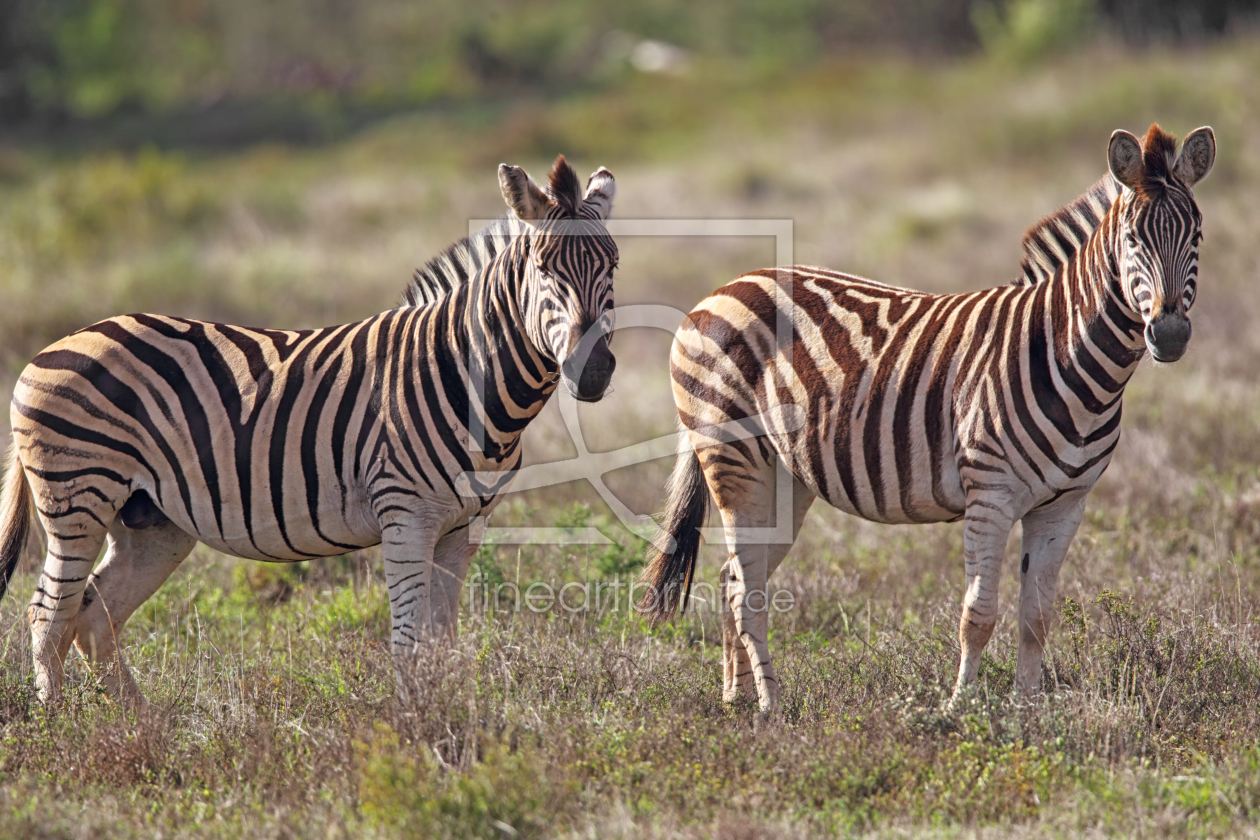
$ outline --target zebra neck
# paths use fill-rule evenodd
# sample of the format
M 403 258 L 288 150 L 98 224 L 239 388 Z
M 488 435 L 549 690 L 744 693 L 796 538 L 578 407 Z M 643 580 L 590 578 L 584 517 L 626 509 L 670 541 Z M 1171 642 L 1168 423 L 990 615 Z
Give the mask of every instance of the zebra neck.
M 1073 358 L 1104 390 L 1118 395 L 1134 372 L 1146 349 L 1143 333 L 1144 324 L 1140 315 L 1130 307 L 1121 283 L 1116 256 L 1121 202 L 1116 201 L 1085 246 L 1056 278 L 1068 288 L 1067 329 L 1057 325 L 1068 336 Z
M 468 393 L 464 404 L 469 406 L 469 430 L 488 457 L 502 458 L 514 451 L 520 435 L 549 399 L 558 380 L 558 368 L 548 355 L 539 351 L 530 335 L 522 302 L 528 247 L 519 241 L 504 251 L 471 281 L 453 290 L 443 305 L 450 324 L 450 348 L 457 357 L 449 359 L 450 369 L 462 371 Z

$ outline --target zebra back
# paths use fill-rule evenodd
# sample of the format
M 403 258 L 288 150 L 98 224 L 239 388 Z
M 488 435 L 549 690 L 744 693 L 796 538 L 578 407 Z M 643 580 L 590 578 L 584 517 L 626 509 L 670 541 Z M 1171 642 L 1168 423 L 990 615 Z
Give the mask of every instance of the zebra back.
M 415 307 L 428 305 L 443 298 L 455 288 L 467 282 L 492 262 L 497 254 L 503 251 L 516 236 L 524 232 L 524 226 L 509 216 L 497 220 L 471 236 L 459 240 L 416 271 L 403 296 L 403 305 Z
M 1021 264 L 1021 274 L 1011 285 L 1030 286 L 1050 279 L 1063 266 L 1070 262 L 1088 240 L 1120 193 L 1122 186 L 1109 172 L 1093 185 L 1083 194 L 1057 211 L 1046 216 L 1025 233 L 1022 243 L 1025 252 Z

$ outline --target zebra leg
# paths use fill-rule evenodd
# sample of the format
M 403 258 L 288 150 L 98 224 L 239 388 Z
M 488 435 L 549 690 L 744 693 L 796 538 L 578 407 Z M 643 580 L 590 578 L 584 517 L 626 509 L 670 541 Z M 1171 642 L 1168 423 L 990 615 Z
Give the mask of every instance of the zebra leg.
M 972 498 L 968 502 L 965 515 L 964 545 L 966 586 L 960 625 L 961 660 L 952 702 L 956 701 L 964 687 L 976 679 L 982 650 L 992 636 L 998 613 L 998 587 L 1006 543 L 1014 523 L 1001 500 Z
M 406 697 L 406 683 L 422 644 L 431 640 L 435 634 L 434 615 L 432 610 L 435 527 L 418 516 L 397 516 L 382 527 L 382 542 L 385 576 L 391 612 L 391 649 L 399 681 L 400 692 Z
M 98 668 L 102 681 L 110 695 L 122 702 L 145 706 L 145 700 L 119 653 L 118 637 L 131 614 L 158 590 L 195 546 L 197 540 L 169 521 L 139 530 L 129 529 L 117 518 L 110 527 L 105 558 L 89 578 L 76 625 L 75 643 L 81 655 Z
M 1025 696 L 1039 693 L 1045 639 L 1053 619 L 1058 575 L 1068 549 L 1083 517 L 1086 496 L 1083 492 L 1078 496 L 1064 497 L 1049 506 L 1029 512 L 1022 520 L 1021 584 L 1019 610 L 1019 645 L 1016 675 L 1016 691 Z
M 744 649 L 743 656 L 735 659 L 730 666 L 733 670 L 741 666 L 741 662 L 751 666 L 751 677 L 756 689 L 761 711 L 767 715 L 778 711 L 780 690 L 768 647 L 768 615 L 767 574 L 770 546 L 741 544 L 737 540 L 728 564 L 731 572 L 727 582 L 727 597 L 734 618 L 735 632 Z M 742 689 L 750 673 L 735 670 L 734 676 L 736 697 Z
M 87 514 L 77 514 L 73 522 L 66 519 L 41 517 L 47 536 L 47 553 L 41 578 L 27 610 L 27 617 L 32 631 L 32 653 L 36 688 L 42 702 L 56 702 L 61 696 L 64 674 L 64 664 L 72 642 L 85 588 L 91 571 L 105 538 L 105 531 L 93 516 L 89 526 Z
M 724 700 L 733 700 L 755 687 L 761 711 L 768 716 L 778 711 L 780 692 L 767 643 L 770 600 L 767 581 L 788 553 L 797 536 L 814 497 L 813 492 L 792 477 L 791 539 L 770 543 L 759 542 L 763 537 L 747 533 L 749 529 L 761 529 L 775 526 L 777 500 L 775 489 L 776 470 L 783 477 L 791 475 L 773 463 L 734 482 L 725 477 L 715 493 L 723 520 L 730 556 L 724 568 L 722 584 L 725 611 L 729 607 L 729 621 L 724 615 Z
M 457 634 L 458 624 L 459 598 L 468 569 L 479 545 L 471 540 L 468 527 L 464 526 L 443 536 L 438 540 L 434 553 L 435 580 L 434 584 L 433 609 L 435 632 L 453 640 Z
M 735 619 L 735 615 L 731 607 L 732 592 L 728 588 L 731 576 L 738 578 L 738 566 L 734 564 L 733 557 L 723 564 L 719 575 L 722 616 L 723 644 L 723 701 L 729 703 L 734 702 L 742 696 L 755 697 L 756 692 L 747 650 L 740 641 Z

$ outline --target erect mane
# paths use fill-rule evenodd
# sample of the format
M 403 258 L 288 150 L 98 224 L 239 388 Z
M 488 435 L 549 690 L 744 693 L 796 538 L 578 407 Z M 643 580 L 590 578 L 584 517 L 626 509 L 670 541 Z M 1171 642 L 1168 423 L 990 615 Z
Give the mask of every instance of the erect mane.
M 583 197 L 580 180 L 563 155 L 559 155 L 549 173 L 547 185 L 544 190 L 548 196 L 560 209 L 564 217 L 573 218 L 578 216 Z
M 479 273 L 518 236 L 526 230 L 525 226 L 511 217 L 505 217 L 497 220 L 471 236 L 459 240 L 414 272 L 413 277 L 403 294 L 403 306 L 422 306 L 438 301 Z
M 1162 196 L 1173 169 L 1177 147 L 1177 138 L 1166 132 L 1156 123 L 1152 123 L 1142 141 L 1143 175 L 1141 182 L 1135 190 L 1139 197 L 1148 200 L 1155 200 Z
M 1022 241 L 1024 256 L 1021 262 L 1021 274 L 1012 285 L 1034 285 L 1052 278 L 1060 268 L 1070 262 L 1087 242 L 1121 192 L 1123 186 L 1111 175 L 1107 174 L 1080 196 L 1057 211 L 1046 216 L 1026 232 Z

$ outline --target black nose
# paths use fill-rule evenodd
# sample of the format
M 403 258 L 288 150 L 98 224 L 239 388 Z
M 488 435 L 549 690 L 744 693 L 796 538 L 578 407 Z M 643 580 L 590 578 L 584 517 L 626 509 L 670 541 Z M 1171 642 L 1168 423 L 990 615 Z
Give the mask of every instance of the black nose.
M 1191 335 L 1191 323 L 1184 315 L 1170 314 L 1161 316 L 1149 322 L 1146 327 L 1144 337 L 1153 358 L 1161 362 L 1173 362 L 1179 360 L 1184 354 Z
M 616 366 L 616 360 L 607 344 L 607 335 L 601 335 L 597 337 L 592 335 L 582 340 L 574 352 L 570 354 L 563 364 L 562 370 L 568 389 L 573 396 L 582 401 L 599 401 L 607 390 Z

